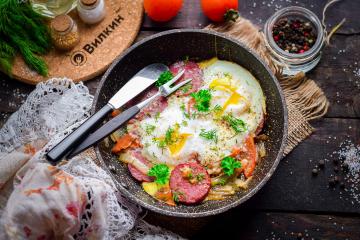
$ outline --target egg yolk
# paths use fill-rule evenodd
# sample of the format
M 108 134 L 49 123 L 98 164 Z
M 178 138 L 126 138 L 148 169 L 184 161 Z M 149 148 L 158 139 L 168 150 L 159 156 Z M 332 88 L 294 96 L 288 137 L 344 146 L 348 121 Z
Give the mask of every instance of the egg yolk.
M 171 143 L 167 143 L 169 144 L 167 146 L 169 150 L 171 155 L 174 156 L 178 154 L 181 151 L 185 144 L 187 140 L 193 134 L 187 133 L 180 133 L 179 130 L 179 126 L 180 125 L 176 124 L 173 132 L 172 132 L 170 137 Z M 163 140 L 166 138 L 164 137 L 159 137 L 161 138 L 157 138 L 157 140 Z
M 231 77 L 227 76 L 223 77 L 225 78 L 219 78 L 212 81 L 209 86 L 210 88 L 228 92 L 231 94 L 230 96 L 222 107 L 222 111 L 219 113 L 222 114 L 229 105 L 234 104 L 238 104 L 241 100 L 245 100 L 246 102 L 246 99 L 238 93 L 236 92 L 237 88 L 231 84 Z

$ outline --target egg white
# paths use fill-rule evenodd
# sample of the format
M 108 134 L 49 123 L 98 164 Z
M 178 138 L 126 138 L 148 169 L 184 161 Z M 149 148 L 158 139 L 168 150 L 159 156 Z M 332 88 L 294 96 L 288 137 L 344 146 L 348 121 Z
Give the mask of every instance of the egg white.
M 156 117 L 148 117 L 133 125 L 127 127 L 137 127 L 140 137 L 140 141 L 143 146 L 142 150 L 142 154 L 153 163 L 164 163 L 170 165 L 176 165 L 189 160 L 193 153 L 198 153 L 199 160 L 204 165 L 210 164 L 213 166 L 219 163 L 222 158 L 230 154 L 234 146 L 240 146 L 248 134 L 255 132 L 265 113 L 265 98 L 259 84 L 252 74 L 241 66 L 231 62 L 214 59 L 206 64 L 200 64 L 203 68 L 203 76 L 204 82 L 202 88 L 209 89 L 210 84 L 216 79 L 220 79 L 226 76 L 231 79 L 231 85 L 236 92 L 244 98 L 235 104 L 230 104 L 227 108 L 223 110 L 223 115 L 230 114 L 244 121 L 247 127 L 246 131 L 236 134 L 232 128 L 211 110 L 209 114 L 203 114 L 194 118 L 185 116 L 184 109 L 180 106 L 186 106 L 191 97 L 178 97 L 174 95 L 169 97 L 167 108 Z M 173 128 L 177 125 L 179 134 L 191 134 L 186 139 L 185 143 L 178 153 L 172 155 L 168 147 L 163 148 L 159 147 L 156 140 L 165 136 L 166 132 L 169 128 Z M 215 105 L 223 106 L 232 93 L 215 88 L 211 90 L 212 96 L 210 109 L 213 109 Z M 218 141 L 205 139 L 199 135 L 202 130 L 207 131 L 216 130 Z M 156 126 L 151 132 L 146 131 L 147 126 Z

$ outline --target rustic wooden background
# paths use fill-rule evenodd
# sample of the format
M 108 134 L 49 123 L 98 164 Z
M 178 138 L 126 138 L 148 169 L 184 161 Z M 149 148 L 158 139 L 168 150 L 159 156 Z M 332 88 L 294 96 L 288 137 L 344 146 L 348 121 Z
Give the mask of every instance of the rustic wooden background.
M 146 217 L 149 222 L 166 227 L 184 236 L 196 239 L 206 238 L 233 239 L 360 239 L 360 203 L 352 200 L 348 193 L 337 188 L 333 189 L 328 187 L 328 179 L 333 172 L 332 165 L 328 162 L 318 177 L 312 177 L 311 171 L 317 161 L 321 159 L 331 159 L 330 153 L 339 149 L 340 144 L 347 139 L 360 145 L 360 23 L 359 19 L 360 9 L 360 0 L 342 0 L 329 9 L 326 22 L 330 28 L 339 22 L 345 17 L 347 21 L 331 40 L 332 45 L 326 48 L 320 64 L 308 76 L 316 80 L 325 92 L 331 104 L 329 111 L 324 118 L 311 123 L 316 129 L 314 134 L 302 143 L 281 162 L 273 177 L 260 192 L 242 206 L 215 217 L 196 219 L 169 219 L 149 212 Z M 252 20 L 256 24 L 262 27 L 267 18 L 278 9 L 286 6 L 297 5 L 308 8 L 316 13 L 321 19 L 321 12 L 327 1 L 323 0 L 240 0 L 240 12 L 242 16 Z M 184 0 L 184 5 L 179 15 L 172 21 L 165 24 L 154 23 L 145 16 L 138 40 L 157 32 L 177 28 L 202 28 L 210 22 L 202 15 L 198 0 Z M 34 87 L 11 79 L 0 73 L 0 127 L 11 114 L 16 111 Z M 101 76 L 85 83 L 93 94 L 96 90 L 97 86 Z

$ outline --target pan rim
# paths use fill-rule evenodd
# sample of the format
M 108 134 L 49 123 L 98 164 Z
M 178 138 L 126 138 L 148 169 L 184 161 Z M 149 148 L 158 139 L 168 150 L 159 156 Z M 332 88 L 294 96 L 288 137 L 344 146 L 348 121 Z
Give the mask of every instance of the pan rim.
M 282 159 L 287 137 L 288 123 L 288 113 L 283 92 L 277 79 L 266 64 L 264 62 L 253 50 L 249 48 L 239 41 L 224 34 L 202 29 L 178 29 L 174 30 L 169 30 L 154 34 L 141 40 L 130 47 L 121 54 L 110 66 L 102 77 L 94 96 L 91 112 L 94 113 L 99 97 L 100 92 L 103 87 L 105 82 L 115 66 L 125 57 L 138 47 L 149 41 L 150 41 L 158 37 L 162 37 L 166 35 L 186 33 L 197 33 L 213 35 L 213 36 L 226 39 L 233 42 L 252 54 L 254 58 L 262 64 L 273 81 L 280 96 L 283 113 L 283 133 L 280 147 L 275 160 L 267 173 L 256 186 L 248 192 L 241 198 L 237 199 L 226 205 L 214 209 L 198 212 L 179 212 L 167 210 L 147 203 L 141 200 L 136 197 L 115 180 L 114 181 L 120 193 L 124 195 L 127 198 L 139 205 L 147 209 L 164 215 L 176 217 L 191 218 L 203 217 L 216 215 L 229 210 L 245 202 L 255 195 L 269 180 L 276 170 L 281 159 Z M 94 146 L 96 155 L 99 160 L 102 167 L 111 177 L 112 174 L 107 167 L 101 154 L 98 145 Z

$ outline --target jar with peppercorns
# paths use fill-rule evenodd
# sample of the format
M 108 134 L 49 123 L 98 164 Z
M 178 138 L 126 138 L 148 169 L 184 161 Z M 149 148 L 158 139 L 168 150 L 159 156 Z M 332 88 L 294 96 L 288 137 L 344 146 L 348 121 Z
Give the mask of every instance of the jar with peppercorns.
M 282 9 L 277 12 L 267 20 L 264 30 L 267 48 L 268 48 L 274 61 L 283 67 L 283 74 L 293 75 L 301 71 L 308 72 L 316 66 L 320 60 L 324 41 L 324 30 L 318 17 L 311 11 L 305 8 L 295 6 Z

